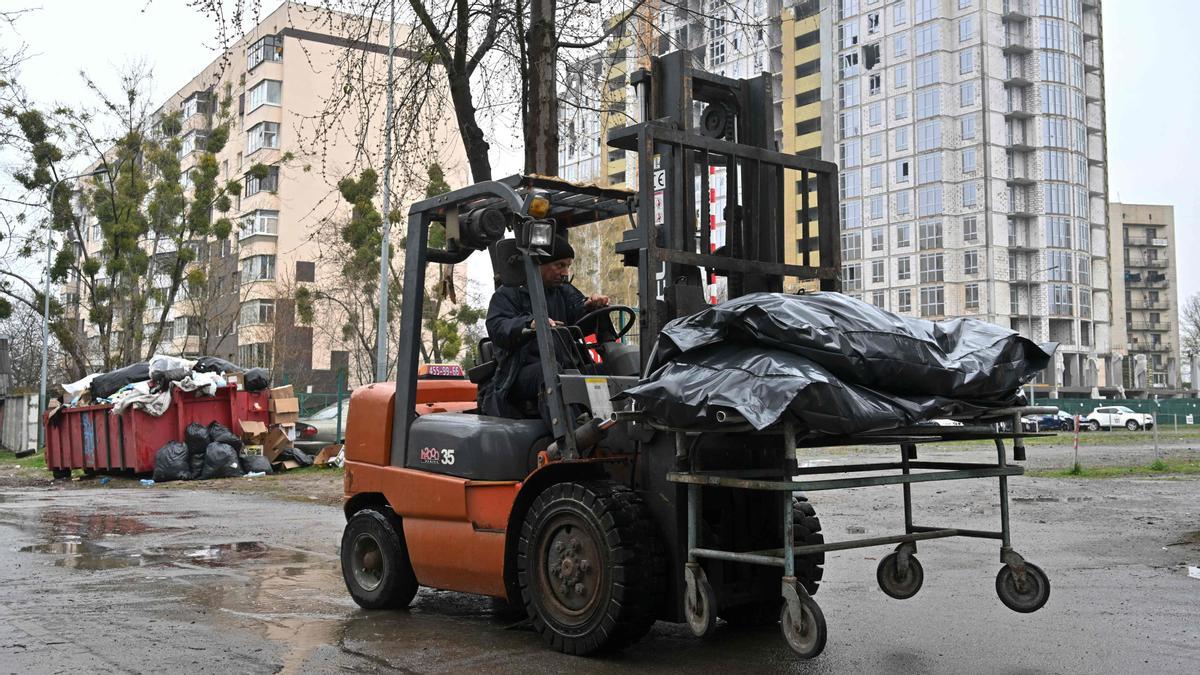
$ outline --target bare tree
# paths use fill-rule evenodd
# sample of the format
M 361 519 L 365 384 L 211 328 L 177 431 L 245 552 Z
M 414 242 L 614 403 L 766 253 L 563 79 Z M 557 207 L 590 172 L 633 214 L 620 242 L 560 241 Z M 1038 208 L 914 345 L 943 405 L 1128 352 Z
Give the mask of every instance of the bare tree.
M 1183 304 L 1180 314 L 1181 354 L 1200 354 L 1200 293 L 1195 293 L 1188 297 Z

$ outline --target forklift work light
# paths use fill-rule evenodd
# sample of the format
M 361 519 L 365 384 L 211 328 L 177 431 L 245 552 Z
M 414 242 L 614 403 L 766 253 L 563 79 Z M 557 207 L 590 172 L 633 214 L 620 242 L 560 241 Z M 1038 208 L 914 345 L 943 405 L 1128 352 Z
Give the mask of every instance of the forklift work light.
M 554 230 L 552 222 L 547 220 L 538 220 L 530 223 L 530 242 L 530 246 L 539 248 L 551 246 L 553 240 Z

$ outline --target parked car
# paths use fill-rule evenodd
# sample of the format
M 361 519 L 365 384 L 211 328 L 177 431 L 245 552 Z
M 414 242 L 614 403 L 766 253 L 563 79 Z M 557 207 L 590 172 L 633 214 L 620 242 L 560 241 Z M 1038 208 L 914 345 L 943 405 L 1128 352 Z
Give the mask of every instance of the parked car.
M 1024 416 L 1022 420 L 1022 425 L 1025 431 L 1074 431 L 1074 415 L 1060 411 L 1054 414 Z M 1080 425 L 1085 429 L 1087 422 L 1083 421 Z
M 1149 414 L 1136 412 L 1126 406 L 1108 406 L 1097 408 L 1087 415 L 1085 422 L 1092 431 L 1103 429 L 1109 430 L 1119 427 L 1124 427 L 1131 431 L 1153 428 L 1153 417 Z
M 327 445 L 342 440 L 336 437 L 337 429 L 338 405 L 334 403 L 309 416 L 300 419 L 296 426 L 296 438 L 293 445 L 310 454 L 315 454 Z M 349 399 L 342 401 L 341 428 L 344 437 L 349 413 Z

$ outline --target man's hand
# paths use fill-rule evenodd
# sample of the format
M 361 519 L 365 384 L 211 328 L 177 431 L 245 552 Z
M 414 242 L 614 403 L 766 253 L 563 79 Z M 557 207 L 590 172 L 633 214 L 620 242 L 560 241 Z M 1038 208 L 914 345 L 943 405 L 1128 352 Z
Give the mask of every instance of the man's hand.
M 561 322 L 553 319 L 548 319 L 551 326 L 552 327 L 562 326 L 565 325 Z M 532 330 L 536 330 L 536 319 L 530 321 L 529 328 Z
M 608 296 L 597 294 L 592 294 L 585 303 L 584 306 L 589 311 L 608 306 L 610 305 L 610 299 Z

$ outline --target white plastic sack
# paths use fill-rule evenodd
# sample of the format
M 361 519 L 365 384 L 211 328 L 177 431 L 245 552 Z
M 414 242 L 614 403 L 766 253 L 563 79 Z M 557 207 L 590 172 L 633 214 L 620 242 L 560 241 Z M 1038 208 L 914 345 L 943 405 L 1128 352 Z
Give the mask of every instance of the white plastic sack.
M 158 374 L 165 373 L 172 371 L 182 371 L 187 372 L 191 371 L 196 362 L 192 360 L 185 359 L 168 355 L 156 354 L 149 361 L 149 370 L 151 380 L 155 379 Z
M 93 379 L 97 377 L 98 373 L 93 373 L 77 381 L 60 385 L 66 395 L 67 400 L 72 403 L 83 393 L 88 390 Z

